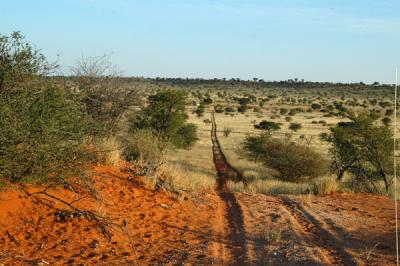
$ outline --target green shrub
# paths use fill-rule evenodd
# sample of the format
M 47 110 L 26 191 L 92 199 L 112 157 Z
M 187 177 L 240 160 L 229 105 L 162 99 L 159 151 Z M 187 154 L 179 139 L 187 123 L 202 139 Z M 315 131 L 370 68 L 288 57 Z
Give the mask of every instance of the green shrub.
M 232 107 L 229 106 L 225 108 L 225 112 L 227 113 L 231 113 L 235 112 L 235 109 Z
M 245 113 L 247 111 L 248 107 L 245 105 L 240 105 L 237 109 L 238 112 L 241 113 Z
M 223 113 L 224 111 L 223 107 L 220 105 L 216 105 L 214 108 L 215 112 L 218 113 Z
M 300 145 L 290 141 L 284 141 L 272 138 L 265 134 L 258 136 L 247 136 L 242 145 L 242 149 L 246 156 L 254 160 L 263 162 L 265 166 L 275 170 L 280 174 L 276 177 L 285 181 L 298 182 L 309 179 L 314 178 L 327 173 L 328 169 L 327 161 L 323 159 L 321 155 L 314 151 L 309 147 L 304 145 Z
M 315 110 L 321 109 L 321 105 L 317 103 L 312 103 L 311 106 L 312 109 Z
M 196 125 L 187 123 L 188 116 L 186 112 L 186 93 L 180 91 L 166 90 L 157 93 L 148 97 L 148 105 L 142 109 L 142 110 L 133 120 L 131 128 L 131 132 L 141 129 L 149 129 L 166 141 L 172 143 L 179 148 L 188 148 L 194 144 L 197 140 Z
M 49 64 L 43 54 L 40 53 L 40 50 L 34 49 L 19 32 L 13 32 L 10 36 L 0 35 L 0 90 L 19 88 L 37 78 L 52 71 L 56 66 L 53 64 Z
M 280 125 L 281 124 L 270 121 L 264 120 L 259 123 L 260 124 L 254 125 L 255 130 L 256 129 L 264 130 L 270 133 L 273 131 L 279 130 L 280 129 Z
M 302 127 L 303 126 L 299 123 L 290 123 L 289 128 L 291 130 L 295 132 L 301 129 Z
M 338 180 L 341 180 L 345 172 L 349 172 L 358 183 L 369 183 L 373 184 L 373 182 L 379 180 L 385 183 L 386 192 L 389 192 L 392 175 L 391 174 L 393 169 L 393 135 L 391 129 L 385 125 L 381 126 L 374 124 L 378 117 L 372 113 L 370 114 L 361 114 L 356 117 L 351 117 L 351 122 L 341 122 L 335 127 L 331 128 L 330 134 L 321 135 L 322 139 L 328 141 L 332 146 L 330 152 L 332 159 L 332 168 L 337 176 Z
M 204 116 L 205 109 L 204 105 L 200 104 L 195 111 L 195 112 L 197 116 L 197 117 L 201 117 Z
M 281 115 L 284 115 L 288 113 L 288 109 L 286 108 L 280 108 L 280 111 L 279 111 Z
M 77 171 L 87 158 L 83 145 L 84 138 L 89 135 L 92 124 L 87 116 L 82 113 L 79 106 L 67 99 L 65 93 L 57 87 L 44 83 L 39 86 L 30 86 L 10 93 L 5 90 L 0 92 L 0 177 L 16 182 L 27 181 L 37 182 L 51 180 L 59 181 Z

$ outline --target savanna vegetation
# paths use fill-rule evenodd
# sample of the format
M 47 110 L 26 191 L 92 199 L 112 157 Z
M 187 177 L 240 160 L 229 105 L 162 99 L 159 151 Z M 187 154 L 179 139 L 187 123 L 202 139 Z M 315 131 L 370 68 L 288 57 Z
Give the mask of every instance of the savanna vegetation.
M 9 182 L 65 182 L 70 176 L 84 176 L 90 162 L 99 162 L 117 165 L 122 159 L 131 162 L 136 175 L 144 175 L 154 187 L 172 189 L 177 186 L 181 189 L 212 188 L 215 179 L 210 138 L 210 113 L 215 111 L 219 138 L 227 160 L 252 182 L 246 187 L 242 184 L 230 184 L 233 190 L 249 190 L 270 194 L 324 192 L 324 186 L 330 190 L 349 190 L 393 194 L 393 129 L 392 85 L 355 83 L 350 84 L 311 82 L 298 79 L 276 81 L 228 79 L 124 78 L 111 61 L 111 55 L 79 59 L 71 69 L 71 76 L 55 76 L 56 63 L 48 62 L 41 52 L 28 43 L 19 32 L 0 37 L 0 178 Z M 171 177 L 173 172 L 178 179 Z

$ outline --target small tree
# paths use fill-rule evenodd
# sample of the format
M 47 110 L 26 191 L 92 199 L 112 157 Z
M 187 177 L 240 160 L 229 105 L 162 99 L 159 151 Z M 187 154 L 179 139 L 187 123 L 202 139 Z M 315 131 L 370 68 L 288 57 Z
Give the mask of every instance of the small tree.
M 312 103 L 311 106 L 312 109 L 315 110 L 321 109 L 321 105 L 317 103 Z
M 248 108 L 247 105 L 240 105 L 237 109 L 237 111 L 241 113 L 245 113 L 246 112 Z
M 197 141 L 195 125 L 186 123 L 188 118 L 185 107 L 186 103 L 186 93 L 181 91 L 169 90 L 164 90 L 148 97 L 148 104 L 135 118 L 131 130 L 134 131 L 138 129 L 151 129 L 156 134 L 165 140 L 173 143 L 177 148 L 188 148 Z
M 280 114 L 283 115 L 284 115 L 288 113 L 288 109 L 286 108 L 280 108 Z
M 272 133 L 272 131 L 276 131 L 280 129 L 280 123 L 273 122 L 271 121 L 264 120 L 259 123 L 260 124 L 254 125 L 254 128 L 267 131 L 268 133 Z
M 330 133 L 321 137 L 333 145 L 330 151 L 332 162 L 332 169 L 336 174 L 338 180 L 341 180 L 345 172 L 352 174 L 356 181 L 369 183 L 374 186 L 372 181 L 381 179 L 385 184 L 386 192 L 389 192 L 390 181 L 389 175 L 393 168 L 393 137 L 390 128 L 384 125 L 382 126 L 374 125 L 378 116 L 371 114 L 362 114 L 356 117 L 351 117 L 351 122 L 341 122 L 336 127 L 332 128 Z
M 200 104 L 195 111 L 195 112 L 197 116 L 197 117 L 201 117 L 204 116 L 205 109 L 204 105 Z
M 302 125 L 299 123 L 290 123 L 289 128 L 291 130 L 295 132 L 296 132 L 302 128 Z
M 381 120 L 382 122 L 385 126 L 389 126 L 391 122 L 391 119 L 389 117 L 385 117 Z

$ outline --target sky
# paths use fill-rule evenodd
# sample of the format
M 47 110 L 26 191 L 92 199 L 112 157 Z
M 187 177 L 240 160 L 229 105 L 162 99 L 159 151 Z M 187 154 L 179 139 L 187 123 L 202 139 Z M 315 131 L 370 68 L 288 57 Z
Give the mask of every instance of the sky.
M 79 58 L 111 54 L 111 60 L 125 76 L 163 77 L 226 78 L 284 80 L 297 78 L 313 81 L 346 82 L 370 82 L 394 83 L 395 67 L 400 67 L 400 0 L 394 0 L 195 0 L 11 0 L 2 0 L 1 5 L 0 34 L 8 35 L 13 31 L 19 31 L 51 61 L 57 60 L 61 66 L 58 73 L 68 75 Z

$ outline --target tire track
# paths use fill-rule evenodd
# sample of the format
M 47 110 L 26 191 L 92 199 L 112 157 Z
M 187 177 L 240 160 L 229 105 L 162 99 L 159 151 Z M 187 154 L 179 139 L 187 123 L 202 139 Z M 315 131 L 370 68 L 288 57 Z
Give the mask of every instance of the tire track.
M 286 208 L 300 228 L 302 232 L 298 232 L 302 234 L 309 245 L 320 248 L 321 253 L 324 264 L 335 265 L 357 265 L 353 257 L 343 248 L 343 244 L 327 230 L 323 228 L 321 223 L 313 216 L 304 209 L 300 204 L 286 196 L 279 196 L 282 205 Z
M 229 180 L 240 181 L 242 178 L 241 174 L 227 162 L 226 158 L 217 139 L 216 128 L 214 113 L 211 114 L 212 122 L 211 138 L 213 146 L 213 158 L 217 173 L 218 176 L 216 186 L 216 190 L 223 203 L 222 209 L 224 213 L 226 223 L 225 230 L 229 244 L 226 249 L 222 247 L 219 251 L 225 254 L 221 254 L 224 258 L 229 257 L 228 265 L 244 265 L 248 264 L 247 243 L 246 238 L 246 234 L 244 226 L 244 219 L 242 210 L 236 198 L 233 193 L 229 192 L 226 182 Z

